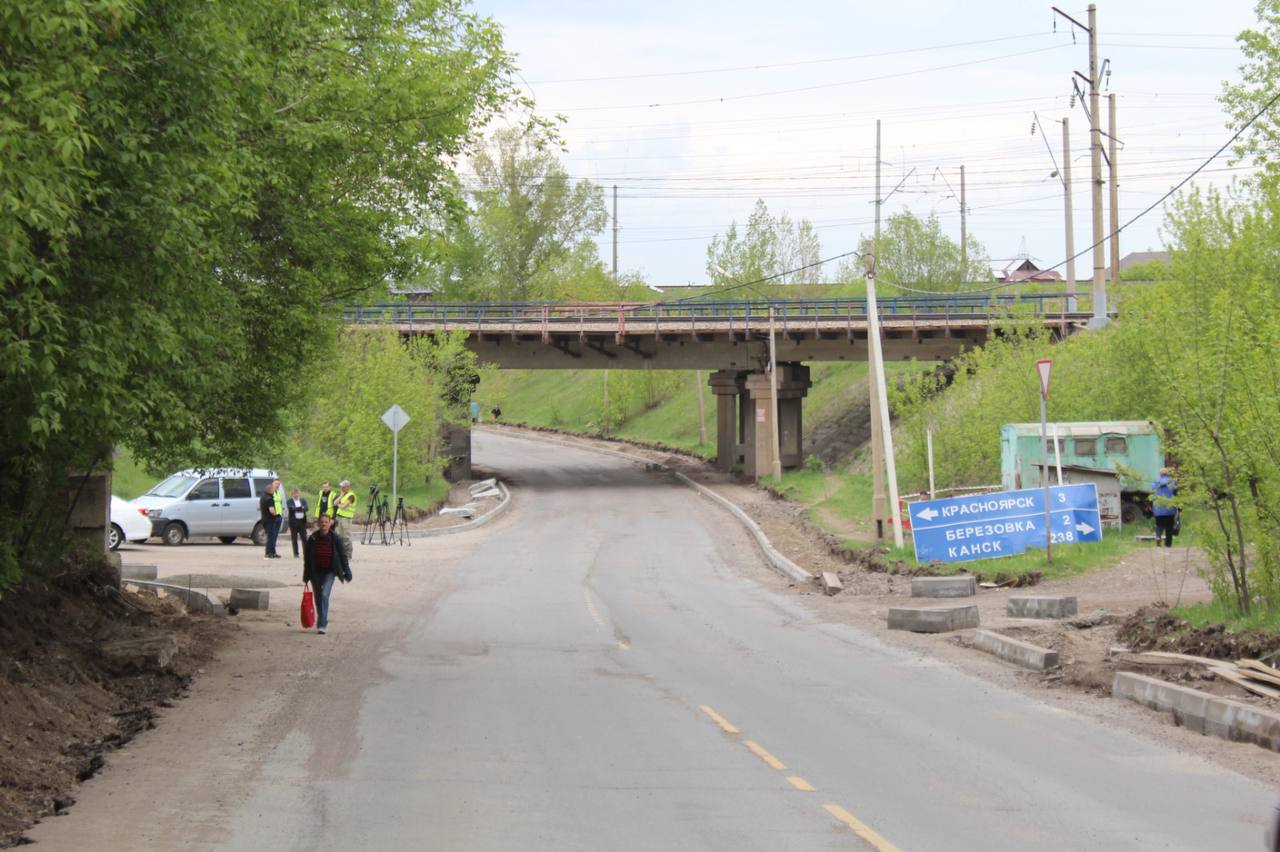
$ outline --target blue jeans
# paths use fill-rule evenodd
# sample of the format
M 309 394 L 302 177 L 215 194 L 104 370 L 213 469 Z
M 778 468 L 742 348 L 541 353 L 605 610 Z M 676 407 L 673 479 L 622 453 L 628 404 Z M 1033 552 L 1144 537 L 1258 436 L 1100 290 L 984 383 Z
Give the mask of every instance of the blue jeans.
M 317 613 L 317 629 L 325 629 L 328 624 L 329 597 L 337 575 L 329 572 L 318 581 L 312 581 L 313 594 Z
M 265 553 L 266 556 L 272 556 L 276 555 L 276 544 L 280 526 L 278 518 L 272 517 L 263 522 L 264 530 L 266 534 Z

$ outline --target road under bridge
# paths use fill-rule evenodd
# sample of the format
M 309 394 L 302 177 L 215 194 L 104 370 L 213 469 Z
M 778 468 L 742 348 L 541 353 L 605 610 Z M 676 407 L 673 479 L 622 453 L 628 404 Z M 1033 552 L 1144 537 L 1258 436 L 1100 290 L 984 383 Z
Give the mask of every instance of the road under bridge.
M 343 319 L 351 325 L 393 325 L 405 337 L 466 332 L 466 346 L 483 361 L 505 369 L 698 369 L 711 371 L 709 382 L 717 400 L 717 464 L 727 470 L 740 463 L 751 477 L 772 467 L 769 337 L 773 329 L 778 367 L 778 416 L 782 467 L 791 469 L 803 463 L 802 402 L 810 386 L 808 361 L 868 361 L 870 318 L 865 298 L 739 300 L 704 300 L 607 304 L 475 303 L 389 304 L 347 308 Z M 980 344 L 1018 322 L 1046 327 L 1058 339 L 1085 328 L 1092 314 L 1063 295 L 1016 294 L 936 298 L 894 297 L 877 302 L 885 360 L 944 361 Z

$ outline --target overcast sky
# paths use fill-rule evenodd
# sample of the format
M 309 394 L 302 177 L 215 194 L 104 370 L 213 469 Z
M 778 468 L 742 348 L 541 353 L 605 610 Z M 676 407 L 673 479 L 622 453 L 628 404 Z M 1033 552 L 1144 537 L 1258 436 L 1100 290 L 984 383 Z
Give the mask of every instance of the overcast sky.
M 1057 157 L 1061 156 L 1061 117 L 1070 116 L 1077 249 L 1090 244 L 1088 122 L 1080 104 L 1070 105 L 1072 70 L 1087 71 L 1087 38 L 1059 17 L 1055 33 L 1049 4 L 1009 0 L 877 3 L 743 0 L 730 4 L 661 0 L 588 4 L 563 0 L 476 0 L 476 9 L 499 20 L 540 113 L 565 115 L 563 160 L 572 175 L 619 187 L 620 268 L 640 272 L 653 284 L 706 281 L 705 249 L 710 237 L 745 219 L 757 199 L 817 226 L 825 257 L 854 249 L 873 220 L 875 119 L 882 119 L 885 193 L 910 174 L 886 206 L 886 214 L 905 206 L 921 216 L 935 210 L 948 234 L 959 235 L 959 165 L 966 165 L 969 228 L 995 260 L 1015 257 L 1022 243 L 1042 267 L 1064 260 L 1063 192 L 1041 134 L 1030 135 L 1033 113 L 1038 113 Z M 1241 57 L 1233 37 L 1254 22 L 1252 1 L 1113 0 L 1099 4 L 1100 59 L 1111 59 L 1108 90 L 1117 94 L 1121 222 L 1137 214 L 1203 161 L 1229 137 L 1217 98 L 1224 81 L 1237 79 Z M 1121 252 L 1160 247 L 1158 208 L 1123 234 Z M 1244 172 L 1222 159 L 1209 167 L 1200 182 L 1223 181 Z M 1069 3 L 1061 8 L 1083 22 L 1087 11 Z M 611 236 L 601 236 L 601 254 L 608 262 Z M 1089 260 L 1081 259 L 1078 275 L 1088 277 Z

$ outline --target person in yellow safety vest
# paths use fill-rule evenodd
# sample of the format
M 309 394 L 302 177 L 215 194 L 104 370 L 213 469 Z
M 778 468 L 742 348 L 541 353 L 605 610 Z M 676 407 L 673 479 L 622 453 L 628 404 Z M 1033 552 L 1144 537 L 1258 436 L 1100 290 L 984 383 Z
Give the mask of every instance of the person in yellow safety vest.
M 351 490 L 351 481 L 345 480 L 338 482 L 338 496 L 334 500 L 334 513 L 337 518 L 339 535 L 346 536 L 352 535 L 347 527 L 348 523 L 355 523 L 356 513 L 356 492 Z
M 322 482 L 319 498 L 318 496 L 315 518 L 318 519 L 323 515 L 327 515 L 333 518 L 336 512 L 336 495 L 332 492 L 329 481 Z
M 273 482 L 274 488 L 273 495 L 273 500 L 277 522 L 277 535 L 283 527 L 283 523 L 285 518 L 284 507 L 283 489 L 281 480 L 277 479 Z

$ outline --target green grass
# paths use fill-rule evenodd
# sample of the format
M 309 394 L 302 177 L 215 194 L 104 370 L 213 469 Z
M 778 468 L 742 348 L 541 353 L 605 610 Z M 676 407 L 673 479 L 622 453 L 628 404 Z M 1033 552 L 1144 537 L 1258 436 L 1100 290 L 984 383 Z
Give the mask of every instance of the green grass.
M 1280 609 L 1257 609 L 1249 614 L 1242 614 L 1233 606 L 1221 601 L 1215 600 L 1207 603 L 1186 605 L 1173 609 L 1173 614 L 1186 620 L 1195 628 L 1219 624 L 1225 625 L 1227 632 L 1237 632 L 1255 630 L 1271 633 L 1280 633 Z
M 122 450 L 114 461 L 112 473 L 112 493 L 127 500 L 131 500 L 143 494 L 163 479 L 164 475 L 153 475 L 126 450 Z

